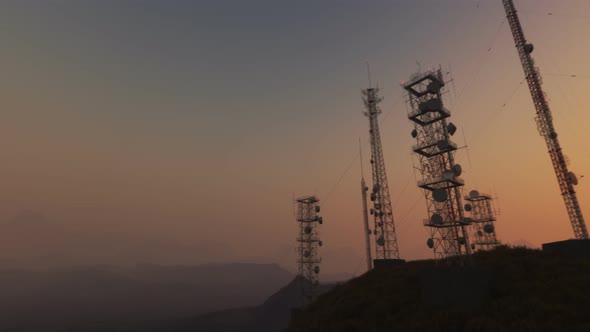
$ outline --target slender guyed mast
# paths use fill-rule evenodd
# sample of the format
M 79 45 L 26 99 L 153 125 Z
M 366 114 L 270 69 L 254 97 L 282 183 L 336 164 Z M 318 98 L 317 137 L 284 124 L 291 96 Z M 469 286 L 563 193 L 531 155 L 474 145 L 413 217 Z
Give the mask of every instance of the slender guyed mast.
M 514 4 L 512 0 L 502 0 L 518 53 L 521 62 L 536 111 L 536 115 L 535 119 L 539 133 L 544 137 L 557 178 L 561 193 L 564 199 L 568 215 L 573 228 L 574 234 L 577 239 L 588 239 L 589 237 L 585 223 L 574 188 L 578 181 L 574 173 L 569 171 L 555 130 L 550 109 L 543 90 L 541 86 L 541 77 L 538 69 L 535 65 L 534 61 L 531 55 L 533 51 L 533 44 L 527 43 Z

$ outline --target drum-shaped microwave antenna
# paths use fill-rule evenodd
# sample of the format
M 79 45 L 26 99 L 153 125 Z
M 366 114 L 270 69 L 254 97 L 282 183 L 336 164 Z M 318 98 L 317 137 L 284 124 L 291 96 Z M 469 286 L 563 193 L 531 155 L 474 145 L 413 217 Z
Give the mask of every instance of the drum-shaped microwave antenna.
M 431 224 L 437 225 L 441 225 L 443 222 L 443 217 L 439 214 L 433 214 L 431 217 Z
M 447 191 L 444 189 L 440 188 L 435 190 L 432 192 L 432 195 L 435 201 L 440 202 L 444 202 L 447 200 L 448 196 Z
M 434 246 L 434 240 L 431 238 L 429 238 L 426 243 L 428 247 L 432 249 Z

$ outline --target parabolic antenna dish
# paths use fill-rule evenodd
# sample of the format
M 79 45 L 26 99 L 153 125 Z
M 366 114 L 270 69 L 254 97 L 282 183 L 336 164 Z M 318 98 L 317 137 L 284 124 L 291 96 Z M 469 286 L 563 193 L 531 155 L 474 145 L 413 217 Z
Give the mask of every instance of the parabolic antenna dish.
M 460 176 L 462 173 L 462 169 L 461 165 L 457 164 L 456 163 L 453 167 L 453 171 L 456 177 Z
M 433 214 L 431 217 L 431 224 L 437 225 L 441 225 L 443 222 L 443 217 L 439 214 Z
M 472 210 L 472 205 L 468 203 L 467 202 L 464 206 L 465 211 L 469 212 L 470 211 Z
M 449 148 L 449 144 L 447 140 L 441 140 L 436 143 L 437 148 L 442 151 L 447 150 Z
M 436 94 L 440 92 L 442 86 L 440 82 L 436 81 L 431 81 L 427 86 L 427 91 L 432 94 Z
M 305 234 L 310 234 L 312 232 L 312 228 L 310 226 L 306 226 L 304 229 Z
M 434 246 L 434 240 L 431 238 L 429 238 L 426 243 L 429 248 L 433 248 Z
M 456 132 L 457 128 L 452 122 L 447 125 L 447 129 L 448 133 L 452 136 Z
M 318 213 L 320 212 L 320 206 L 318 205 L 319 206 L 315 206 L 315 212 Z
M 318 220 L 319 224 L 323 224 L 323 217 L 320 216 Z
M 486 224 L 488 225 L 485 225 L 483 229 L 485 230 L 483 231 L 489 234 L 493 233 L 494 231 L 494 226 L 490 224 Z
M 323 242 L 321 241 L 322 240 L 318 241 L 318 245 L 320 246 L 323 246 Z
M 453 170 L 445 170 L 443 173 L 443 178 L 446 180 L 452 180 L 455 176 L 455 174 Z
M 315 266 L 314 268 L 314 272 L 317 274 L 319 274 L 320 270 L 320 267 L 319 266 Z
M 415 128 L 413 131 L 412 129 L 411 136 L 414 138 L 416 138 L 418 134 L 417 130 Z
M 432 192 L 432 195 L 435 201 L 440 202 L 444 202 L 447 200 L 448 196 L 447 191 L 444 189 L 437 189 Z
M 440 99 L 436 98 L 432 98 L 427 102 L 428 104 L 428 109 L 431 111 L 438 111 L 442 109 L 442 102 Z
M 418 107 L 421 112 L 425 112 L 428 108 L 428 103 L 426 102 L 421 102 Z
M 459 236 L 458 241 L 460 245 L 465 245 L 466 243 L 465 237 L 460 237 Z
M 574 185 L 578 185 L 578 181 L 577 177 L 573 172 L 569 172 L 568 175 L 569 181 Z
M 469 192 L 469 197 L 472 198 L 476 198 L 480 196 L 480 194 L 477 190 L 473 190 Z
M 385 242 L 383 236 L 380 236 L 377 240 L 377 242 L 376 240 L 377 245 L 382 246 L 384 246 Z
M 476 245 L 475 244 L 471 244 L 471 249 L 474 250 L 476 249 Z

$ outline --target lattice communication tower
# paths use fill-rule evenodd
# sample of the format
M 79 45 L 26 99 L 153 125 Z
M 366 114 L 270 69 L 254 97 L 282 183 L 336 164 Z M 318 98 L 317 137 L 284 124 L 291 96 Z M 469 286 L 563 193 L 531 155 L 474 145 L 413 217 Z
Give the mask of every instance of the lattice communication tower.
M 576 238 L 579 239 L 589 239 L 587 228 L 578 201 L 574 187 L 578 182 L 576 175 L 572 172 L 568 171 L 567 165 L 553 124 L 552 115 L 544 92 L 542 89 L 541 76 L 537 68 L 531 55 L 534 49 L 533 44 L 527 42 L 524 35 L 514 4 L 512 0 L 502 0 L 511 30 L 536 111 L 536 115 L 535 119 L 539 133 L 544 137 L 552 163 L 554 168 L 561 192 L 565 202 L 567 212 Z
M 323 217 L 319 215 L 320 210 L 319 201 L 315 196 L 308 196 L 296 199 L 297 209 L 297 221 L 299 224 L 299 235 L 297 238 L 298 245 L 297 250 L 299 255 L 297 260 L 298 266 L 298 275 L 304 278 L 302 285 L 302 291 L 306 304 L 311 302 L 315 296 L 315 290 L 319 283 L 319 277 L 321 259 L 318 248 L 323 244 L 319 237 L 318 226 L 323 224 Z
M 378 95 L 378 88 L 369 88 L 362 90 L 363 101 L 366 109 L 363 114 L 369 118 L 369 128 L 371 151 L 371 157 L 370 161 L 372 169 L 373 186 L 371 190 L 370 196 L 373 206 L 369 211 L 373 215 L 376 255 L 376 259 L 399 259 L 399 253 L 392 207 L 380 135 L 378 117 L 381 111 L 378 105 L 382 100 Z
M 487 250 L 492 249 L 500 244 L 497 238 L 495 229 L 496 214 L 493 205 L 493 199 L 490 195 L 478 192 L 477 190 L 472 190 L 464 199 L 466 202 L 464 206 L 465 211 L 470 214 L 471 220 L 471 249 Z
M 470 221 L 464 217 L 461 190 L 464 182 L 460 177 L 462 170 L 460 164 L 455 164 L 454 157 L 457 146 L 451 139 L 457 129 L 453 122 L 448 122 L 450 111 L 444 107 L 442 98 L 445 84 L 441 70 L 429 70 L 415 74 L 406 82 L 402 82 L 402 86 L 407 92 L 408 116 L 415 126 L 410 135 L 418 142 L 412 148 L 419 160 L 419 164 L 417 168 L 421 175 L 418 186 L 423 189 L 427 205 L 428 217 L 423 223 L 429 231 L 430 236 L 427 241 L 427 246 L 433 249 L 436 258 L 458 257 L 460 262 L 465 263 L 471 251 L 467 227 Z

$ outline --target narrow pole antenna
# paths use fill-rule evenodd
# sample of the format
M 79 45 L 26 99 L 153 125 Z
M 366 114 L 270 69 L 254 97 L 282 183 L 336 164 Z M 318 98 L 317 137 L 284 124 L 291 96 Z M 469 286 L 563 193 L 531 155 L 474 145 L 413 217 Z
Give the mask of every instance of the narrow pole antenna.
M 372 88 L 371 82 L 371 78 L 370 67 L 368 60 L 366 63 L 367 69 L 368 78 L 369 88 Z
M 469 150 L 469 146 L 467 145 L 465 133 L 463 126 L 462 128 L 462 132 L 464 143 L 466 153 L 470 169 L 471 168 L 472 168 L 471 158 L 470 157 Z

